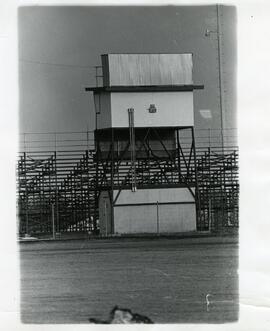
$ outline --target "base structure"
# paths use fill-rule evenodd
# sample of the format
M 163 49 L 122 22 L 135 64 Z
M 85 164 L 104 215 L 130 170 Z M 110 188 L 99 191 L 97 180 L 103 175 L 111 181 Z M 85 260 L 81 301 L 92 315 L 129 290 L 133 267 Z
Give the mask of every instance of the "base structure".
M 184 187 L 177 188 L 166 188 L 160 189 L 156 188 L 150 189 L 141 189 L 133 192 L 124 188 L 118 196 L 118 190 L 113 191 L 114 204 L 111 204 L 109 193 L 105 191 L 101 192 L 99 199 L 99 207 L 100 215 L 99 219 L 100 231 L 101 235 L 118 234 L 128 234 L 149 233 L 153 234 L 170 233 L 176 233 L 192 231 L 196 231 L 196 204 L 193 195 Z
M 115 153 L 113 158 L 109 148 L 107 154 L 100 155 L 97 148 L 89 150 L 27 151 L 19 154 L 17 173 L 18 234 L 22 235 L 26 233 L 35 236 L 46 234 L 75 232 L 100 233 L 104 235 L 112 233 L 162 233 L 195 230 L 217 232 L 238 231 L 238 198 L 239 194 L 238 171 L 238 147 L 206 147 L 196 148 L 196 162 L 194 155 L 194 146 L 181 143 L 181 148 L 170 149 L 159 148 L 161 152 L 149 151 L 147 139 L 143 139 L 142 158 L 137 158 L 135 165 L 128 157 Z M 183 130 L 179 139 L 186 142 Z M 149 157 L 145 159 L 146 151 Z

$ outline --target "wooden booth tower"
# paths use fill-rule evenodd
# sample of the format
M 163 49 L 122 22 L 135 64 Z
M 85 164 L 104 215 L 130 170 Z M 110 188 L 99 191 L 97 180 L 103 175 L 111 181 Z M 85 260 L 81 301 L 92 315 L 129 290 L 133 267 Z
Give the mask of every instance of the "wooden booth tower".
M 194 124 L 193 91 L 204 86 L 194 86 L 192 76 L 192 54 L 107 54 L 102 56 L 103 86 L 85 89 L 94 93 L 96 120 L 95 140 L 96 148 L 96 175 L 97 199 L 99 215 L 98 220 L 101 235 L 144 233 L 176 233 L 196 230 L 196 224 L 199 207 L 196 166 L 196 156 L 194 136 Z

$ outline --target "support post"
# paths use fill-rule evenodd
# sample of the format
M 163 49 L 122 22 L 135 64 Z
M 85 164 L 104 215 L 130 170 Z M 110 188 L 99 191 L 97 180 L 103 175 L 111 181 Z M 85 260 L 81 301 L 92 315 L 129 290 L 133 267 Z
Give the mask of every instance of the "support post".
M 211 133 L 211 128 L 208 129 L 209 138 L 208 136 L 209 140 L 209 151 L 211 151 L 211 138 L 212 140 Z
M 57 232 L 60 232 L 59 215 L 58 197 L 58 186 L 57 169 L 57 154 L 56 149 L 54 154 L 55 162 L 55 204 L 56 224 Z
M 94 198 L 95 202 L 94 215 L 93 223 L 94 233 L 97 234 L 98 232 L 98 228 L 97 223 L 99 216 L 99 203 L 100 187 L 102 183 L 103 179 L 102 176 L 102 172 L 99 171 L 99 166 L 101 158 L 101 154 L 99 142 L 99 135 L 97 129 L 96 129 L 94 133 L 95 143 L 95 183 Z
M 27 235 L 29 231 L 29 205 L 28 194 L 27 179 L 27 175 L 26 158 L 26 152 L 24 152 L 24 171 L 25 189 L 25 204 L 26 222 L 26 227 L 25 231 Z
M 211 200 L 211 196 L 209 199 L 209 212 L 208 210 L 209 218 L 209 232 L 213 232 L 211 231 L 212 229 L 212 211 Z
M 53 202 L 51 205 L 52 221 L 52 229 L 53 239 L 55 239 L 55 231 L 56 233 L 55 228 L 55 212 L 54 207 L 55 209 L 55 205 Z
M 198 181 L 197 170 L 197 160 L 196 155 L 195 140 L 194 131 L 194 127 L 191 127 L 192 139 L 193 150 L 194 160 L 194 164 L 195 180 L 195 184 L 196 190 L 195 195 L 197 214 L 196 216 L 197 220 L 197 229 L 198 229 L 200 221 L 200 210 L 201 212 L 200 205 L 200 198 Z
M 211 232 L 212 224 L 212 200 L 211 202 L 212 194 L 212 189 L 211 180 L 212 182 L 211 175 L 211 146 L 209 146 L 209 156 L 208 160 L 209 164 L 209 170 L 208 174 L 209 178 L 208 195 L 209 203 L 209 208 L 208 223 L 209 229 Z
M 159 235 L 159 204 L 157 200 L 156 204 L 157 212 L 157 235 Z
M 135 142 L 134 123 L 134 111 L 133 107 L 128 109 L 129 123 L 130 142 L 131 150 L 131 155 L 132 181 L 132 192 L 135 192 L 136 190 L 136 161 L 135 146 Z
M 181 165 L 180 150 L 180 144 L 179 129 L 177 127 L 177 149 L 178 165 L 178 169 L 179 181 L 179 185 L 181 182 Z
M 104 212 L 105 228 L 105 235 L 107 238 L 108 232 L 108 227 L 107 220 L 108 222 L 107 215 L 107 203 L 105 199 L 104 200 Z
M 112 127 L 111 132 L 112 147 L 111 158 L 111 179 L 110 196 L 110 202 L 112 207 L 111 210 L 112 208 L 110 223 L 111 221 L 111 233 L 114 233 L 114 219 L 113 204 L 114 196 L 113 198 L 114 186 L 114 170 L 115 172 L 114 165 L 114 161 L 115 147 L 114 134 L 114 130 Z

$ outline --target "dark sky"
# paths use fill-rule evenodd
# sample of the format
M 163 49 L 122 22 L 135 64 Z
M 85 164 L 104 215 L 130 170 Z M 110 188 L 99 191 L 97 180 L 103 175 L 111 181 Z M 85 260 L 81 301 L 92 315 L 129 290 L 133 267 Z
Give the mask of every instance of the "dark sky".
M 93 102 L 91 94 L 84 91 L 85 86 L 95 86 L 95 75 L 93 66 L 101 64 L 100 53 L 193 53 L 194 69 L 194 83 L 205 85 L 205 90 L 195 91 L 195 127 L 199 129 L 211 127 L 220 129 L 220 114 L 218 81 L 219 77 L 218 65 L 217 34 L 213 32 L 209 38 L 205 36 L 205 29 L 216 31 L 217 17 L 216 6 L 139 6 L 61 7 L 20 7 L 19 12 L 19 78 L 20 100 L 19 126 L 21 132 L 83 131 L 87 129 L 94 129 Z M 236 64 L 236 7 L 221 6 L 221 29 L 223 56 L 223 75 L 225 110 L 225 128 L 235 127 L 236 97 L 236 82 L 235 78 Z M 199 109 L 211 109 L 213 117 L 210 121 L 202 118 Z

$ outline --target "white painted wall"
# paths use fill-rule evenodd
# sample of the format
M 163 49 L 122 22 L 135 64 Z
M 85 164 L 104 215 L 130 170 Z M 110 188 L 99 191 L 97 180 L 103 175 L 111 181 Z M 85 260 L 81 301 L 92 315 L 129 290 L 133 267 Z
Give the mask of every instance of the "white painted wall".
M 123 207 L 114 207 L 114 218 L 115 216 L 114 233 L 117 234 L 123 234 L 146 233 L 156 233 L 157 229 L 156 210 L 155 206 L 127 206 Z
M 159 218 L 160 220 L 159 225 L 159 229 L 161 233 L 170 233 L 181 232 L 196 231 L 196 208 L 195 204 L 168 205 L 159 205 Z
M 146 233 L 176 233 L 194 231 L 196 230 L 196 209 L 195 204 L 167 205 L 158 205 L 159 213 L 159 217 L 157 217 L 157 206 L 136 206 L 114 207 L 114 233 L 119 234 Z
M 195 201 L 192 195 L 187 188 L 170 188 L 166 189 L 144 189 L 133 192 L 129 190 L 122 190 L 115 205 L 126 204 L 151 203 L 155 203 L 155 205 L 114 206 L 114 232 L 119 234 L 130 233 L 157 233 L 159 228 L 159 233 L 172 233 L 194 231 L 196 230 L 196 210 Z M 178 204 L 162 205 L 161 202 L 193 202 L 186 204 Z M 116 196 L 118 191 L 114 191 L 114 197 Z M 155 202 L 159 202 L 158 206 Z
M 108 93 L 102 93 L 101 98 L 98 119 L 98 128 L 121 127 L 129 127 L 128 116 L 128 108 L 134 108 L 134 123 L 135 127 L 161 127 L 190 126 L 194 126 L 193 92 L 122 92 L 115 93 L 110 93 L 110 100 L 108 100 Z M 156 113 L 150 113 L 149 110 L 150 104 L 154 104 L 157 109 Z

